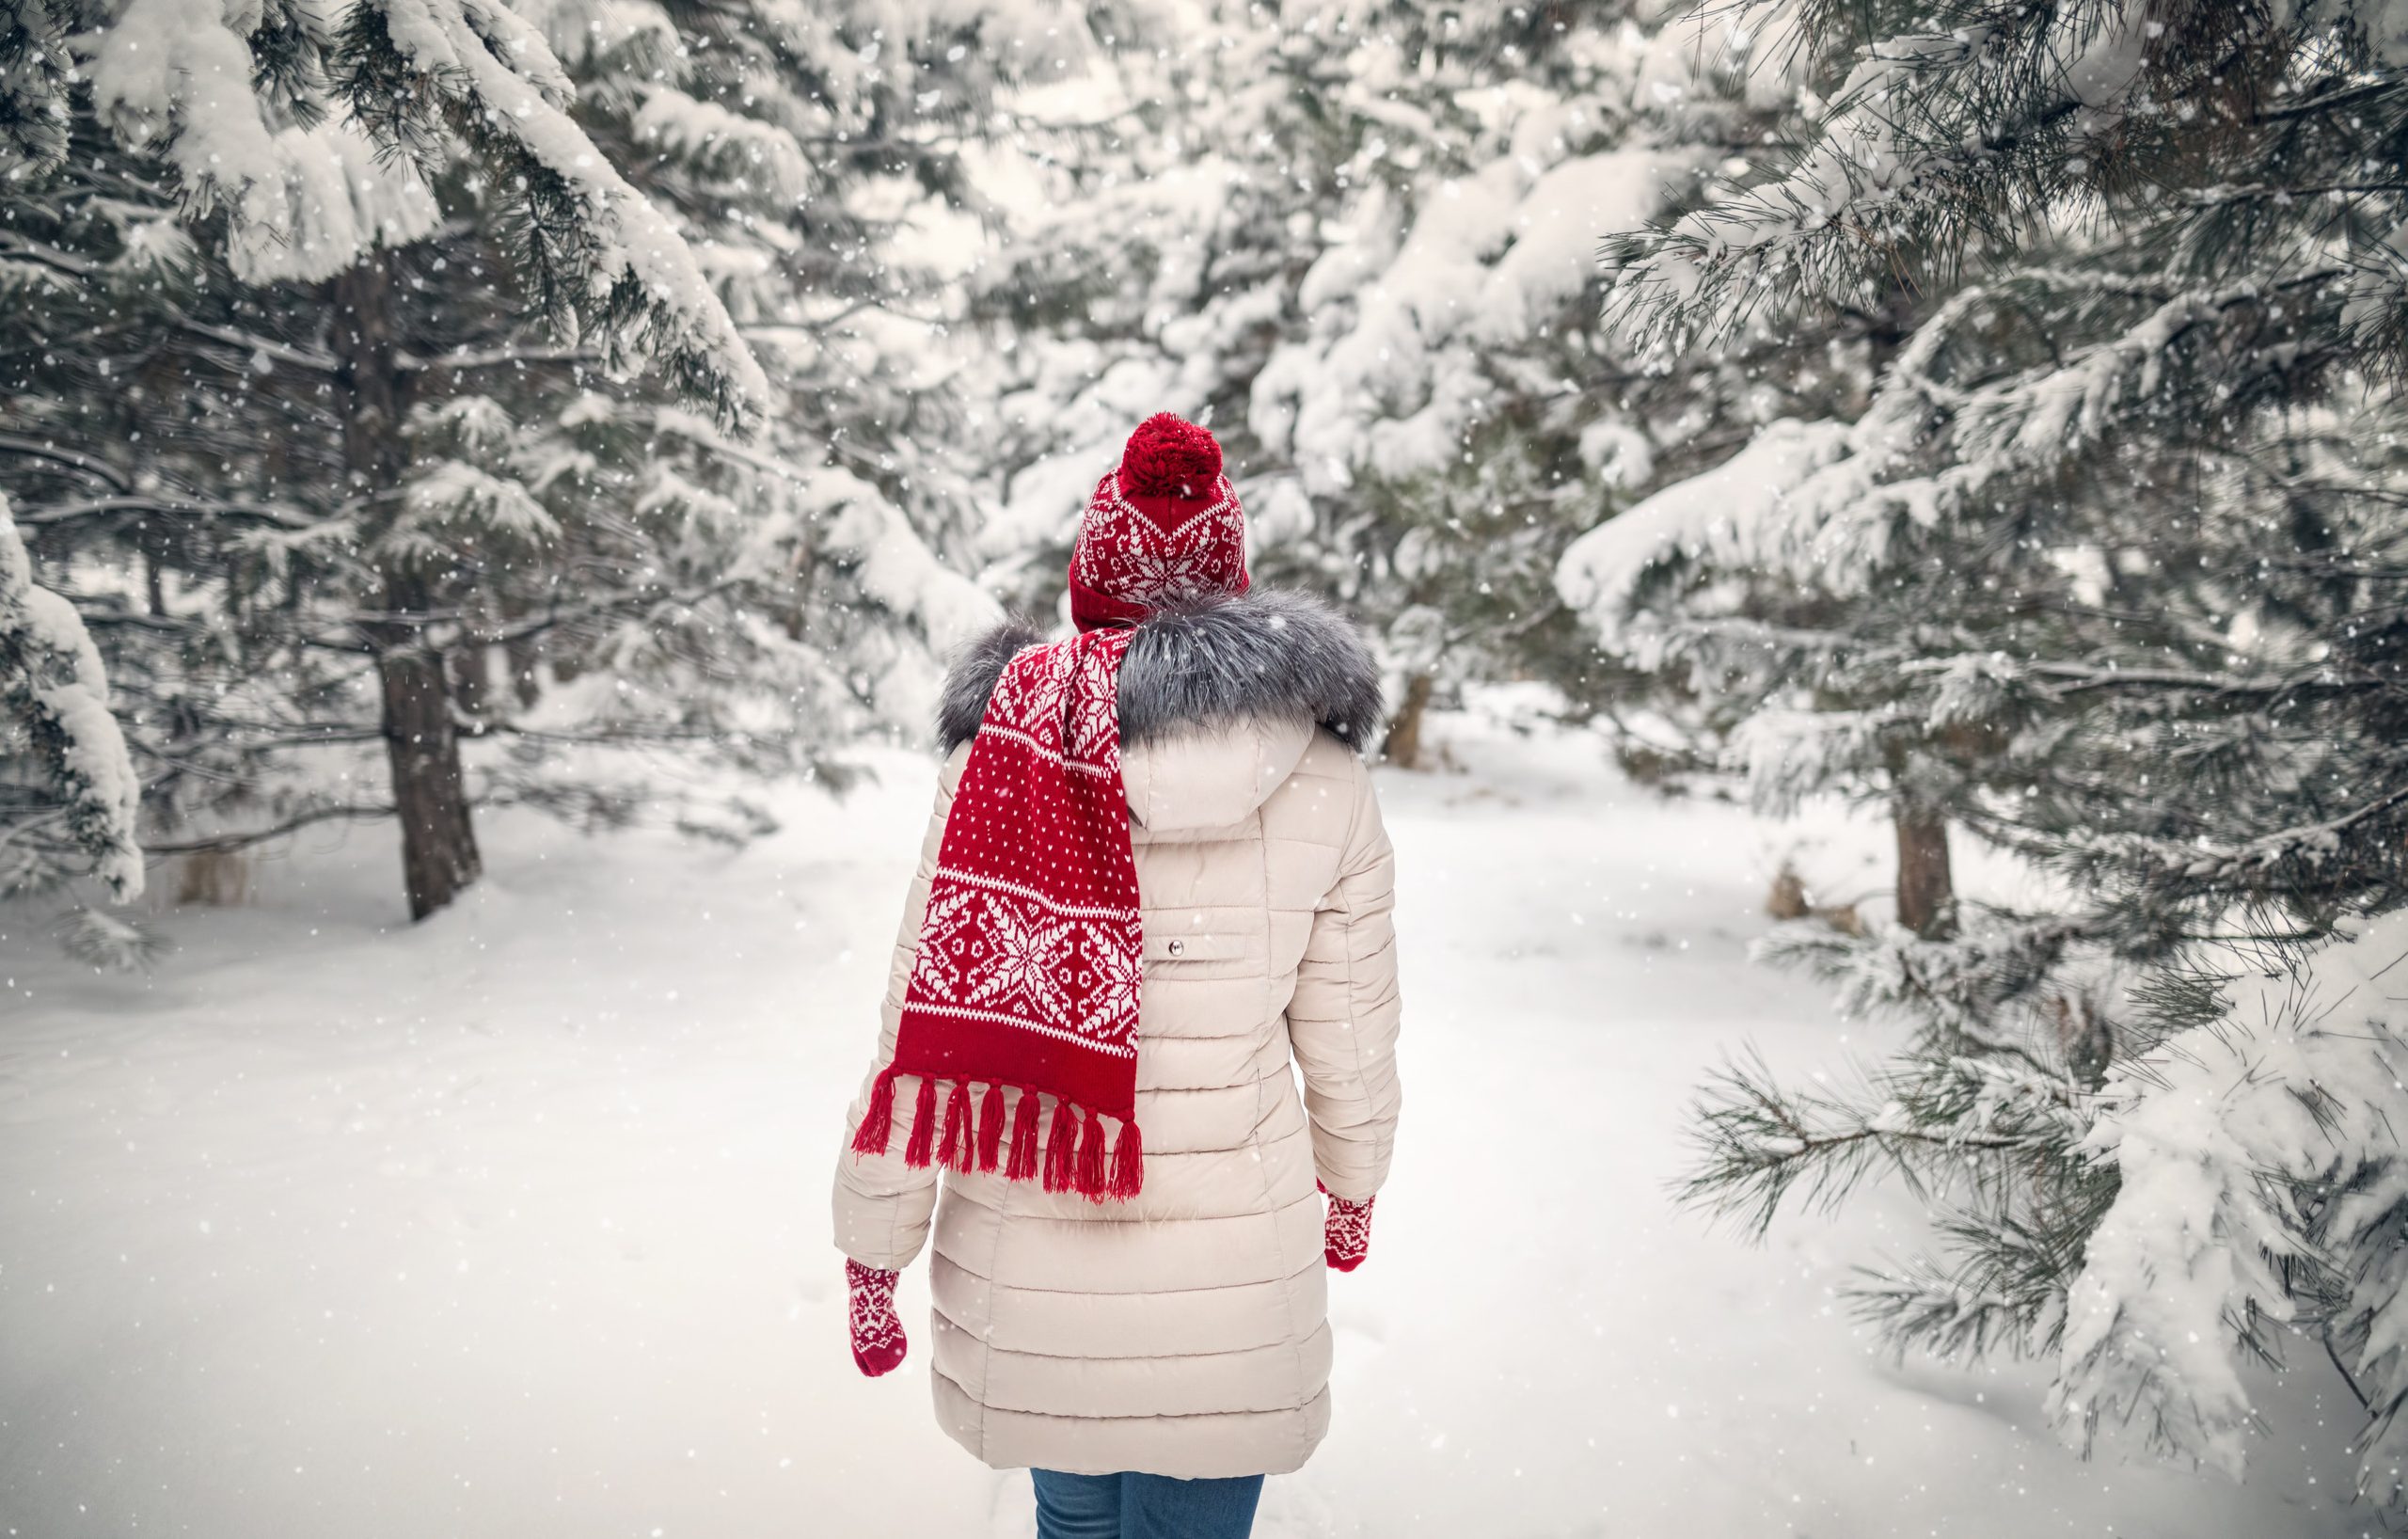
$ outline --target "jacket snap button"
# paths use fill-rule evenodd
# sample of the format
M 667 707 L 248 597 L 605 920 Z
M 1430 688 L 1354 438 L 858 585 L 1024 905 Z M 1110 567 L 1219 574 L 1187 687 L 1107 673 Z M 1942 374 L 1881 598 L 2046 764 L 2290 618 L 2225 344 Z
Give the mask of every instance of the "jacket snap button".
M 1180 939 L 1174 938 L 1167 942 L 1166 951 L 1173 956 L 1182 955 L 1184 949 L 1183 941 Z

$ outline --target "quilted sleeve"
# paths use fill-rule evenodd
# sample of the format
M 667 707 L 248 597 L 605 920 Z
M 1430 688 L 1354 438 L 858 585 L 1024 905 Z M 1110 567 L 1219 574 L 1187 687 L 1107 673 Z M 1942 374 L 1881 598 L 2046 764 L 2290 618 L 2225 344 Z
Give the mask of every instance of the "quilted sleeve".
M 893 1058 L 905 991 L 916 956 L 917 941 L 936 868 L 946 817 L 969 752 L 966 744 L 952 754 L 944 766 L 892 956 L 877 1052 L 846 1117 L 833 1183 L 834 1239 L 839 1249 L 863 1266 L 899 1272 L 916 1257 L 925 1243 L 937 1195 L 939 1171 L 935 1166 L 913 1169 L 905 1164 L 900 1128 L 885 1154 L 857 1155 L 850 1145 L 869 1104 L 871 1089 L 880 1069 Z
M 1401 1014 L 1393 924 L 1394 861 L 1367 768 L 1353 758 L 1354 800 L 1335 882 L 1316 912 L 1289 1010 L 1289 1035 L 1302 1076 L 1318 1176 L 1330 1193 L 1354 1202 L 1369 1198 L 1383 1185 L 1389 1168 L 1401 1103 L 1395 1055 Z

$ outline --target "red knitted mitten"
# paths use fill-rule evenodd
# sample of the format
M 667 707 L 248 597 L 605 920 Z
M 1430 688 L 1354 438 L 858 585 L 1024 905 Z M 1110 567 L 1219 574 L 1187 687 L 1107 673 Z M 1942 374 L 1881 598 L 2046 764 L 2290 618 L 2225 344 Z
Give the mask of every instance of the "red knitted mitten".
M 1321 1188 L 1328 1199 L 1324 1229 L 1325 1259 L 1329 1267 L 1345 1273 L 1354 1270 L 1367 1259 L 1375 1196 L 1356 1202 L 1335 1196 Z
M 866 1266 L 848 1258 L 846 1269 L 849 1296 L 849 1322 L 852 1354 L 859 1369 L 866 1376 L 877 1377 L 891 1372 L 904 1360 L 908 1343 L 894 1304 L 898 1273 Z

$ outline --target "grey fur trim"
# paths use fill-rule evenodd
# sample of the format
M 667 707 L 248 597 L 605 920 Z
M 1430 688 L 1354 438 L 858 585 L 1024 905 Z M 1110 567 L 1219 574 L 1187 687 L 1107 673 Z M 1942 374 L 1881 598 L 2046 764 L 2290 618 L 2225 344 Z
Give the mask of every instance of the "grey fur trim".
M 1299 592 L 1257 589 L 1241 595 L 1163 609 L 1139 625 L 1118 674 L 1118 704 L 1122 740 L 1133 745 L 1181 730 L 1259 717 L 1307 715 L 1360 752 L 1375 740 L 1385 717 L 1377 668 L 1354 626 L 1325 602 Z M 1013 654 L 1046 638 L 1031 621 L 1013 616 L 969 645 L 947 673 L 940 711 L 940 743 L 947 754 L 974 735 L 996 679 Z
M 1207 726 L 1249 718 L 1306 714 L 1360 751 L 1373 742 L 1385 719 L 1377 668 L 1354 626 L 1323 601 L 1302 593 L 1265 589 L 1218 600 L 1161 610 L 1140 625 L 1119 673 L 1118 698 L 1122 740 L 1138 743 L 1193 726 Z
M 941 747 L 947 754 L 975 734 L 993 687 L 1006 662 L 1020 651 L 1046 640 L 1044 629 L 1030 618 L 1013 613 L 963 647 L 948 668 L 940 699 L 938 720 Z

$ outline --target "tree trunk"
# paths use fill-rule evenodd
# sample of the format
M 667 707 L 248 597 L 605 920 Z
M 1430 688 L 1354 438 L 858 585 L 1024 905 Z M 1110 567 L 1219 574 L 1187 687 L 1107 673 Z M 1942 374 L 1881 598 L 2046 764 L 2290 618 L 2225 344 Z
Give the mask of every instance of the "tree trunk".
M 380 650 L 378 664 L 393 800 L 402 828 L 405 890 L 412 919 L 423 918 L 447 905 L 481 875 L 443 656 L 427 645 L 423 626 L 406 617 L 430 611 L 432 595 L 423 576 L 393 564 L 383 571 L 382 607 L 390 618 L 370 628 Z M 409 455 L 402 431 L 407 407 L 407 380 L 396 362 L 398 341 L 389 256 L 378 250 L 331 280 L 328 286 L 341 371 L 344 452 L 354 497 L 374 503 L 396 496 Z
M 1434 690 L 1434 680 L 1428 674 L 1414 674 L 1408 681 L 1403 701 L 1391 719 L 1384 746 L 1384 756 L 1386 762 L 1402 769 L 1415 770 L 1422 766 L 1422 728 L 1427 707 Z
M 423 918 L 445 906 L 481 876 L 481 859 L 474 836 L 443 658 L 438 652 L 413 646 L 387 652 L 379 662 L 384 699 L 384 724 L 396 808 L 402 824 L 404 881 L 412 918 Z M 396 611 L 425 608 L 423 592 L 388 583 L 388 601 Z
M 1944 939 L 1955 931 L 1955 912 L 1952 871 L 1945 817 L 1939 809 L 1902 796 L 1893 803 L 1897 853 L 1896 907 L 1898 922 L 1924 939 Z

